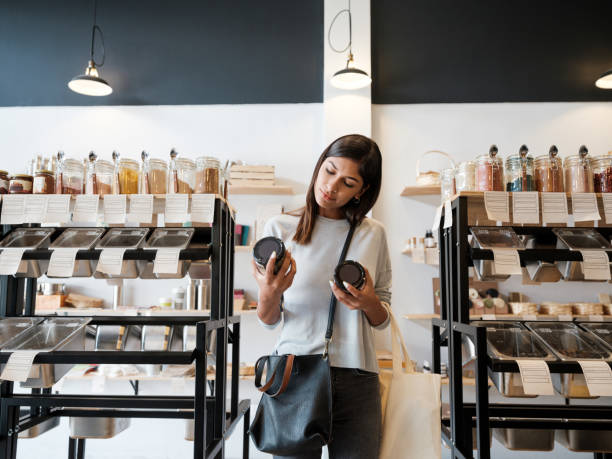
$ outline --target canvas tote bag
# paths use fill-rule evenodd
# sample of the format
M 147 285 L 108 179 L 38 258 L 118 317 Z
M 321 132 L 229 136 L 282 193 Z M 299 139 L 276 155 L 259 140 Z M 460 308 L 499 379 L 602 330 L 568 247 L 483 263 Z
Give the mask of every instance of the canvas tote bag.
M 435 459 L 441 457 L 441 424 L 440 375 L 417 372 L 412 363 L 398 325 L 392 313 L 390 311 L 390 321 L 392 338 L 393 371 L 385 370 L 380 371 L 380 382 L 383 417 L 380 459 L 394 459 L 398 458 L 411 459 Z M 401 367 L 404 362 L 405 368 Z

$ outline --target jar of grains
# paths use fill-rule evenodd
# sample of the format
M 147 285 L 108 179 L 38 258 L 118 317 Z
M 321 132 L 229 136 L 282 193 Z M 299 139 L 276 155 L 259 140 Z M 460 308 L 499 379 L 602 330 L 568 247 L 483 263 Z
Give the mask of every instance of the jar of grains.
M 82 162 L 75 159 L 67 159 L 63 161 L 62 184 L 62 194 L 83 194 L 84 176 L 84 166 Z
M 0 170 L 0 194 L 7 194 L 9 189 L 9 179 L 8 172 L 3 170 Z
M 455 176 L 455 185 L 456 193 L 463 191 L 475 191 L 475 174 L 476 166 L 475 162 L 471 161 L 466 161 L 460 163 L 456 169 Z
M 502 159 L 497 157 L 498 151 L 497 145 L 492 145 L 488 155 L 482 155 L 477 157 L 476 162 L 476 191 L 504 191 L 503 172 L 503 163 Z
M 124 158 L 126 159 L 120 159 L 118 167 L 119 185 L 119 190 L 120 194 L 138 194 L 139 186 L 139 163 L 135 160 Z
M 452 198 L 456 194 L 455 181 L 455 168 L 447 168 L 440 171 L 441 191 L 441 198 L 442 202 Z
M 9 186 L 9 194 L 31 194 L 33 185 L 33 179 L 32 175 L 22 174 L 18 174 L 10 177 Z
M 518 154 L 509 156 L 506 160 L 506 168 L 505 172 L 506 182 L 506 191 L 516 192 L 521 191 L 535 191 L 534 174 L 534 162 L 532 157 L 528 155 L 528 149 L 526 145 L 522 145 Z
M 33 194 L 55 194 L 55 180 L 54 173 L 49 170 L 45 170 L 41 169 L 36 171 L 33 181 Z
M 187 158 L 179 158 L 175 160 L 175 169 L 174 174 L 171 174 L 170 180 L 170 184 L 168 188 L 170 192 L 182 194 L 188 194 L 193 193 L 195 178 L 195 162 Z
M 542 155 L 535 158 L 535 183 L 537 191 L 542 192 L 563 192 L 564 190 L 562 160 L 557 157 L 558 151 L 557 147 L 554 145 L 550 147 L 548 155 Z
M 201 193 L 216 194 L 220 193 L 220 186 L 221 168 L 220 163 L 216 158 L 210 157 L 201 157 L 196 159 L 195 193 Z
M 566 192 L 594 192 L 593 179 L 593 174 L 591 160 L 588 156 L 588 150 L 584 145 L 580 147 L 579 154 L 567 157 L 564 161 L 565 189 Z
M 149 190 L 151 194 L 166 194 L 167 192 L 168 175 L 167 170 L 167 165 L 166 161 L 159 159 L 151 159 L 149 162 L 149 169 L 148 174 L 149 186 Z
M 612 156 L 608 155 L 600 156 L 593 159 L 593 172 L 594 192 L 605 193 L 612 193 Z

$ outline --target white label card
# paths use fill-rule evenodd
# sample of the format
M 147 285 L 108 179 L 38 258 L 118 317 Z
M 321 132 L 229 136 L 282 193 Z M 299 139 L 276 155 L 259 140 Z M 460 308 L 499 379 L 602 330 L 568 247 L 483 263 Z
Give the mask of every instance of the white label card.
M 606 251 L 602 250 L 585 250 L 580 252 L 583 258 L 582 267 L 585 280 L 610 280 L 610 262 Z
M 0 254 L 0 275 L 14 275 L 17 271 L 23 255 L 26 249 L 20 248 L 4 248 Z
M 554 391 L 550 375 L 549 368 L 546 362 L 542 360 L 516 360 L 517 364 L 518 364 L 524 393 L 528 395 L 554 395 Z
M 564 314 L 566 315 L 558 315 L 558 321 L 570 321 L 570 323 L 573 319 L 573 316 L 569 314 Z
M 153 207 L 154 199 L 153 195 L 147 194 L 130 195 L 130 210 L 128 216 L 128 221 L 138 223 L 151 223 L 152 221 Z
M 47 277 L 71 277 L 73 273 L 76 256 L 79 249 L 77 248 L 56 248 L 52 251 L 47 272 Z
M 100 254 L 96 270 L 99 272 L 104 273 L 111 275 L 120 275 L 122 270 L 123 260 L 123 256 L 126 249 L 124 248 L 104 248 Z
M 2 201 L 2 213 L 0 219 L 0 224 L 19 224 L 24 223 L 25 215 L 25 195 L 4 195 Z
M 165 223 L 182 223 L 188 220 L 188 194 L 166 194 L 165 213 Z
M 103 200 L 104 210 L 104 221 L 108 224 L 121 224 L 125 223 L 126 213 L 126 195 L 105 195 Z
M 191 197 L 191 222 L 208 223 L 212 224 L 214 219 L 215 194 L 193 194 Z
M 574 221 L 576 222 L 585 221 L 593 221 L 601 219 L 598 208 L 596 194 L 594 193 L 572 193 L 572 205 Z
M 513 209 L 513 222 L 520 224 L 540 224 L 539 213 L 539 193 L 537 192 L 520 192 L 512 193 Z
M 180 249 L 157 249 L 156 256 L 154 262 L 153 272 L 159 274 L 175 274 L 178 270 L 178 263 L 179 261 Z
M 484 191 L 484 198 L 487 215 L 490 220 L 506 222 L 510 221 L 509 208 L 509 192 Z
M 452 209 L 451 201 L 447 199 L 444 203 L 444 228 L 448 228 L 452 227 L 453 222 Z
M 34 194 L 30 195 L 25 195 L 25 217 L 24 222 L 29 223 L 42 223 L 44 219 L 48 198 L 48 195 L 38 194 Z
M 67 195 L 48 195 L 47 205 L 45 218 L 45 222 L 64 223 L 70 221 L 70 203 L 71 195 L 65 194 Z
M 542 202 L 542 223 L 567 223 L 568 219 L 567 195 L 563 192 L 541 192 Z
M 495 321 L 496 319 L 496 318 L 495 314 L 484 314 L 481 316 L 481 320 L 488 320 Z
M 97 220 L 99 200 L 99 195 L 95 194 L 95 195 L 84 194 L 76 196 L 76 201 L 73 213 L 73 222 L 90 222 L 95 223 Z
M 440 226 L 440 224 L 442 212 L 444 205 L 441 205 L 437 207 L 433 222 L 432 229 L 433 233 L 437 232 Z
M 612 396 L 612 370 L 607 362 L 598 360 L 592 360 L 582 361 L 578 361 L 582 369 L 590 395 L 593 396 Z
M 602 198 L 604 210 L 606 224 L 612 224 L 612 193 L 602 193 Z
M 91 389 L 93 394 L 94 393 L 98 394 L 100 393 L 104 393 L 105 389 L 106 379 L 105 375 L 97 373 L 95 373 L 92 379 L 92 385 Z
M 499 275 L 506 275 L 521 274 L 522 272 L 520 264 L 520 259 L 519 252 L 514 249 L 493 249 L 494 263 L 495 273 Z
M 591 322 L 603 322 L 604 320 L 603 316 L 602 315 L 598 315 L 594 314 L 596 315 L 589 315 L 588 320 Z
M 19 382 L 25 382 L 28 378 L 31 372 L 33 365 L 33 360 L 40 351 L 24 350 L 22 351 L 14 351 L 10 356 L 0 376 L 0 379 L 5 380 Z
M 537 315 L 533 314 L 524 314 L 522 315 L 521 316 L 521 320 L 526 321 L 537 321 Z

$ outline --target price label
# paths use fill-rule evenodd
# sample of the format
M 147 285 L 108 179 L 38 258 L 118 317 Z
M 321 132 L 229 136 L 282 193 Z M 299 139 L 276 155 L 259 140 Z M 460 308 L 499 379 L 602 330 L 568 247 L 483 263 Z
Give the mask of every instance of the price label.
M 584 250 L 580 252 L 583 258 L 582 267 L 585 280 L 610 280 L 610 262 L 606 251 L 602 250 Z
M 442 213 L 443 205 L 441 205 L 437 207 L 433 222 L 432 229 L 432 233 L 436 234 L 434 233 L 439 229 L 441 218 Z
M 520 262 L 520 257 L 518 251 L 514 249 L 493 249 L 494 263 L 495 273 L 499 275 L 506 275 L 521 274 L 522 272 Z
M 516 360 L 519 367 L 521 379 L 523 386 L 524 393 L 528 395 L 554 395 L 553 387 L 548 366 L 546 362 L 542 360 Z
M 40 351 L 26 350 L 19 351 L 14 351 L 10 356 L 0 376 L 0 379 L 10 381 L 21 382 L 25 382 L 31 374 L 33 367 L 33 361 L 38 353 Z M 36 377 L 34 374 L 32 377 Z
M 166 194 L 165 213 L 165 223 L 182 223 L 188 220 L 188 194 Z
M 125 223 L 126 213 L 126 195 L 105 195 L 103 200 L 104 206 L 104 221 L 108 224 L 121 224 Z
M 509 210 L 509 193 L 503 192 L 485 191 L 484 195 L 485 205 L 487 215 L 490 220 L 506 222 L 510 221 Z
M 25 215 L 25 195 L 4 195 L 2 201 L 2 213 L 0 219 L 0 224 L 19 224 L 24 223 Z
M 522 192 L 512 193 L 513 209 L 513 222 L 520 224 L 539 224 L 540 221 L 539 216 L 539 195 L 537 191 L 535 192 Z
M 596 194 L 594 193 L 572 193 L 572 205 L 574 221 L 576 222 L 587 221 L 595 221 L 601 219 L 598 208 Z
M 191 198 L 191 222 L 208 223 L 212 224 L 214 219 L 214 214 L 215 194 L 193 194 Z
M 40 194 L 35 194 L 31 195 L 25 195 L 25 217 L 24 221 L 27 223 L 42 223 L 44 219 L 47 204 L 48 196 Z
M 452 227 L 453 222 L 452 209 L 451 201 L 447 199 L 444 203 L 444 228 L 448 228 Z
M 152 223 L 153 205 L 154 199 L 153 195 L 139 194 L 139 195 L 130 195 L 130 210 L 128 216 L 128 221 L 138 223 Z
M 157 249 L 156 258 L 155 256 L 153 272 L 159 274 L 175 274 L 178 270 L 178 266 L 180 251 L 180 249 Z
M 606 224 L 612 224 L 612 193 L 602 193 L 602 197 L 605 217 Z
M 542 219 L 543 223 L 567 223 L 568 219 L 567 195 L 563 192 L 545 192 L 541 194 L 542 200 Z
M 77 248 L 56 248 L 52 251 L 47 272 L 47 277 L 72 277 L 77 253 L 79 249 Z
M 70 203 L 71 195 L 48 195 L 48 197 L 46 209 L 45 222 L 50 223 L 64 223 L 70 221 Z
M 77 195 L 73 215 L 73 222 L 88 222 L 95 223 L 97 220 L 99 200 L 99 194 L 92 195 L 85 194 L 81 195 Z
M 99 258 L 96 270 L 99 272 L 104 273 L 111 275 L 120 275 L 122 270 L 123 262 L 123 256 L 126 249 L 124 248 L 106 248 L 102 250 Z
M 591 396 L 612 396 L 612 371 L 608 363 L 604 361 L 594 360 L 588 360 L 584 361 L 578 361 L 582 369 L 589 392 Z
M 21 262 L 22 256 L 26 249 L 20 248 L 4 248 L 0 254 L 0 275 L 15 275 L 18 269 Z

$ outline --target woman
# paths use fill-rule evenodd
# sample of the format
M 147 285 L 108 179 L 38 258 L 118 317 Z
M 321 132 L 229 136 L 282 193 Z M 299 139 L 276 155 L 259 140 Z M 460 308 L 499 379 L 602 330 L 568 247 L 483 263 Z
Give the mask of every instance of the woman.
M 366 216 L 378 197 L 381 184 L 381 154 L 375 142 L 361 135 L 346 135 L 332 142 L 317 161 L 306 197 L 306 206 L 295 215 L 280 214 L 267 222 L 264 236 L 274 236 L 283 240 L 288 249 L 281 269 L 274 275 L 274 253 L 267 265 L 265 273 L 259 273 L 253 261 L 253 274 L 259 286 L 258 317 L 264 327 L 274 328 L 283 320 L 283 328 L 276 347 L 277 354 L 309 355 L 323 353 L 331 291 L 338 300 L 334 323 L 334 333 L 329 349 L 332 384 L 332 437 L 328 446 L 330 458 L 378 458 L 381 432 L 381 403 L 379 394 L 378 367 L 374 345 L 373 328 L 382 329 L 388 325 L 391 293 L 391 268 L 384 228 L 380 223 Z M 351 223 L 357 225 L 346 258 L 357 261 L 366 268 L 366 284 L 359 290 L 347 284 L 348 294 L 338 288 L 331 279 Z M 321 458 L 321 450 L 293 457 L 301 459 Z

